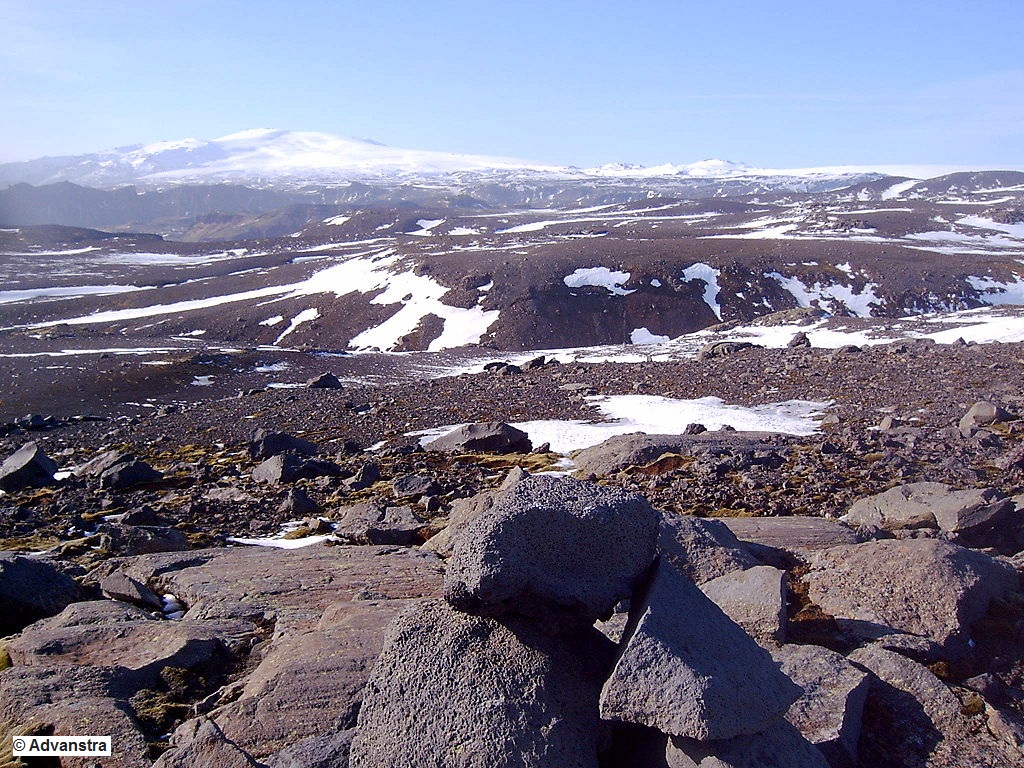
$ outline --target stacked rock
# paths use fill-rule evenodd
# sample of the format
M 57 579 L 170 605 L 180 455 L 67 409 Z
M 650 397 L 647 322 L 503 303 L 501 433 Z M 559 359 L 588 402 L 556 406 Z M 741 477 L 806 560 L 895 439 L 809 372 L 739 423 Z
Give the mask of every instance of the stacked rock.
M 425 601 L 404 612 L 391 626 L 365 691 L 349 761 L 354 768 L 542 766 L 551 768 L 629 766 L 826 766 L 821 753 L 780 717 L 802 692 L 764 651 L 671 563 L 657 556 L 661 516 L 640 496 L 578 480 L 524 476 L 504 486 L 487 505 L 481 505 L 455 535 L 445 577 L 444 600 Z M 619 647 L 593 627 L 626 599 L 633 606 Z

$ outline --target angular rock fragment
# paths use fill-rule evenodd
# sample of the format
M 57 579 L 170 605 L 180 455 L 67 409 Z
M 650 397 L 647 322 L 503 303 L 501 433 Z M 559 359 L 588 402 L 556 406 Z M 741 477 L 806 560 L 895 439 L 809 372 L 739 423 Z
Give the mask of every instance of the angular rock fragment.
M 931 482 L 919 482 L 895 487 L 876 495 L 860 499 L 853 504 L 843 521 L 852 526 L 869 526 L 892 530 L 938 527 L 945 531 L 962 537 L 977 538 L 996 527 L 1013 512 L 1013 502 L 994 489 L 977 489 L 957 490 L 946 484 Z
M 617 602 L 630 596 L 647 571 L 654 557 L 660 516 L 642 497 L 578 480 L 537 476 L 524 478 L 498 495 L 490 508 L 479 511 L 459 530 L 445 576 L 445 598 L 460 611 L 493 615 L 512 613 L 592 624 L 598 618 L 608 616 Z
M 425 601 L 404 612 L 389 628 L 382 653 L 375 664 L 365 690 L 349 764 L 354 768 L 393 768 L 397 766 L 444 766 L 448 768 L 493 768 L 497 766 L 597 768 L 601 728 L 595 703 L 613 653 L 613 645 L 593 629 L 570 635 L 552 635 L 523 619 L 496 619 L 470 615 L 454 610 L 442 601 Z
M 679 573 L 700 584 L 734 571 L 751 568 L 762 564 L 747 551 L 725 523 L 719 520 L 677 515 L 665 515 L 660 531 L 658 547 L 660 556 L 673 565 Z
M 340 380 L 334 375 L 328 372 L 326 372 L 318 376 L 307 381 L 306 386 L 310 388 L 341 389 L 343 386 Z
M 736 623 L 761 644 L 778 644 L 784 642 L 786 615 L 785 572 L 771 566 L 756 566 L 751 568 L 726 574 L 700 585 L 700 589 Z
M 440 487 L 434 479 L 428 476 L 420 475 L 403 475 L 392 480 L 392 486 L 395 496 L 399 498 L 412 497 L 418 497 L 426 495 L 435 495 L 440 491 Z
M 275 485 L 287 484 L 299 479 L 326 476 L 337 476 L 340 472 L 340 468 L 332 462 L 300 457 L 290 453 L 282 453 L 273 456 L 260 464 L 252 471 L 252 479 L 259 482 Z
M 107 470 L 116 465 L 131 462 L 136 458 L 134 454 L 124 452 L 117 450 L 108 450 L 98 454 L 88 461 L 74 468 L 74 475 L 81 477 L 98 477 Z
M 810 600 L 836 619 L 840 627 L 856 636 L 871 639 L 896 632 L 922 636 L 934 643 L 953 659 L 968 652 L 971 625 L 984 615 L 993 599 L 1017 588 L 1019 578 L 1010 566 L 981 553 L 942 541 L 927 539 L 873 541 L 857 545 L 833 547 L 810 555 L 811 570 L 807 576 Z
M 166 753 L 153 764 L 153 768 L 259 768 L 261 764 L 255 760 L 227 737 L 214 721 L 207 717 L 202 717 L 184 722 L 172 735 L 171 740 L 172 750 Z
M 450 451 L 492 453 L 529 453 L 533 447 L 527 433 L 502 422 L 474 423 L 460 427 L 425 444 L 424 449 L 434 451 Z
M 978 401 L 964 414 L 958 425 L 961 434 L 965 437 L 971 437 L 979 428 L 1014 418 L 1012 414 L 996 404 L 986 401 Z
M 54 484 L 54 475 L 60 468 L 44 452 L 37 442 L 30 442 L 23 445 L 0 465 L 0 489 L 10 493 L 33 487 L 41 487 Z
M 786 645 L 772 651 L 772 655 L 787 675 L 804 690 L 802 695 L 787 711 L 785 719 L 799 730 L 802 735 L 821 750 L 832 768 L 852 768 L 857 765 L 857 750 L 864 706 L 870 684 L 868 675 L 841 655 L 830 650 L 815 645 Z
M 105 596 L 112 599 L 157 611 L 162 610 L 162 602 L 159 596 L 144 584 L 121 573 L 113 573 L 100 580 L 100 589 Z
M 389 544 L 403 546 L 408 546 L 416 543 L 418 531 L 425 525 L 425 521 L 417 516 L 409 506 L 385 506 L 368 502 L 348 507 L 340 521 L 335 527 L 335 533 L 348 537 L 358 542 L 379 545 Z
M 255 431 L 248 445 L 248 452 L 251 458 L 263 460 L 278 454 L 288 452 L 300 455 L 311 456 L 318 454 L 318 447 L 313 443 L 286 433 L 270 431 L 260 428 Z
M 757 733 L 770 727 L 801 694 L 801 689 L 783 674 L 770 656 L 691 583 L 665 562 L 659 562 L 645 595 L 635 601 L 620 656 L 601 693 L 601 717 L 649 726 L 671 735 L 706 741 Z
M 101 487 L 110 490 L 120 490 L 142 484 L 157 482 L 163 479 L 163 474 L 153 468 L 147 463 L 137 459 L 116 464 L 103 471 L 99 476 Z

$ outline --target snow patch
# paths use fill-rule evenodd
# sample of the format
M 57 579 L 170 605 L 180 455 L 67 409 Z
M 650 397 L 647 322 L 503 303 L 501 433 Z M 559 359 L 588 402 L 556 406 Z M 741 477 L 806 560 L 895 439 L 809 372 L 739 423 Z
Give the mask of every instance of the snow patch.
M 705 302 L 714 313 L 718 319 L 722 320 L 721 309 L 717 300 L 720 290 L 718 279 L 721 271 L 703 263 L 697 263 L 682 271 L 683 277 L 686 281 L 697 279 L 704 281 L 705 285 L 703 297 Z
M 796 299 L 800 307 L 819 306 L 824 309 L 831 309 L 835 314 L 837 309 L 845 309 L 857 317 L 871 317 L 873 308 L 881 301 L 874 291 L 878 286 L 870 282 L 866 283 L 862 291 L 856 293 L 852 287 L 840 284 L 825 285 L 817 281 L 809 287 L 797 277 L 786 277 L 776 271 L 765 275 L 775 280 Z
M 416 222 L 420 229 L 418 230 L 406 233 L 407 235 L 424 236 L 430 236 L 433 234 L 432 230 L 441 224 L 444 223 L 445 219 L 433 220 L 421 219 Z
M 670 336 L 657 335 L 653 334 L 645 327 L 641 327 L 633 330 L 630 335 L 630 343 L 634 345 L 648 345 L 664 343 L 670 340 Z
M 1018 276 L 1014 282 L 1001 282 L 988 277 L 969 276 L 965 280 L 980 294 L 978 298 L 987 304 L 998 305 L 1006 304 L 1013 305 L 1024 305 L 1024 279 Z
M 281 323 L 284 319 L 282 315 L 278 315 L 259 322 L 259 325 L 263 326 L 272 327 L 277 325 Z
M 632 275 L 628 272 L 613 271 L 605 267 L 577 268 L 572 274 L 564 277 L 563 281 L 568 288 L 579 288 L 585 286 L 605 287 L 612 295 L 626 296 L 636 291 L 622 289 L 622 284 L 628 281 Z
M 279 345 L 282 340 L 297 329 L 301 324 L 317 319 L 320 315 L 318 308 L 309 308 L 301 312 L 291 319 L 289 326 L 275 339 L 274 346 Z

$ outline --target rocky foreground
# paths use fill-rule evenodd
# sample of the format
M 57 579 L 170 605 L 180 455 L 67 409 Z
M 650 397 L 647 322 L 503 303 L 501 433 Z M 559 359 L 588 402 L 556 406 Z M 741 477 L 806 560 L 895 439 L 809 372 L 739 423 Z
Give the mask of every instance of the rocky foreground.
M 26 416 L 3 427 L 0 479 L 0 636 L 0 723 L 5 734 L 111 734 L 117 756 L 103 765 L 146 766 L 703 766 L 1008 766 L 1024 764 L 1024 605 L 1018 576 L 1024 565 L 1024 412 L 1020 346 L 902 343 L 864 349 L 739 349 L 693 361 L 628 365 L 537 364 L 424 382 L 371 386 L 320 378 L 312 386 L 157 408 L 152 416 L 74 413 L 56 400 L 50 413 Z M 530 419 L 595 419 L 590 395 L 630 393 L 681 398 L 715 396 L 747 406 L 799 398 L 828 402 L 818 433 L 808 437 L 690 428 L 685 435 L 622 435 L 566 459 L 500 423 Z M 424 447 L 405 433 L 465 422 L 487 424 Z M 232 543 L 278 536 L 287 522 L 281 549 Z M 0 764 L 18 765 L 4 736 Z

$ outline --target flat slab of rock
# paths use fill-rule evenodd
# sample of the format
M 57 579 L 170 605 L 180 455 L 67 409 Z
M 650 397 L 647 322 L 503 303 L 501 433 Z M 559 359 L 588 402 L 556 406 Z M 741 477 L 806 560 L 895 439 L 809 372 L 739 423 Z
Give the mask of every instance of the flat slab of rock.
M 534 448 L 526 432 L 501 422 L 488 422 L 465 425 L 424 444 L 425 450 L 438 451 L 450 451 L 492 453 L 528 453 Z
M 780 644 L 784 642 L 786 617 L 785 572 L 771 566 L 757 566 L 744 570 L 731 572 L 700 585 L 700 590 L 717 605 L 735 622 L 762 645 Z
M 803 736 L 819 748 L 833 768 L 852 768 L 857 765 L 857 752 L 864 707 L 870 685 L 868 674 L 834 651 L 814 645 L 786 645 L 772 651 L 773 658 L 780 663 L 782 669 L 804 692 L 785 714 L 786 720 L 798 729 Z
M 677 571 L 698 584 L 706 582 L 734 571 L 748 569 L 762 564 L 741 543 L 725 523 L 720 520 L 677 515 L 664 515 L 659 538 L 659 555 L 675 567 Z
M 550 635 L 524 619 L 499 620 L 460 613 L 441 601 L 427 601 L 403 613 L 388 630 L 385 647 L 374 666 L 360 712 L 349 764 L 353 768 L 392 768 L 396 766 L 443 766 L 447 768 L 491 768 L 497 766 L 597 768 L 600 728 L 596 699 L 613 653 L 613 645 L 593 629 L 579 635 Z
M 731 517 L 718 519 L 730 529 L 742 543 L 783 550 L 789 552 L 799 552 L 807 550 L 817 550 L 840 545 L 861 543 L 862 539 L 855 531 L 836 521 L 816 517 L 791 516 L 787 517 Z
M 537 476 L 523 478 L 497 496 L 491 507 L 477 512 L 459 530 L 445 576 L 445 598 L 455 607 L 466 612 L 493 615 L 512 613 L 565 620 L 590 625 L 597 619 L 608 616 L 618 601 L 630 597 L 654 560 L 660 515 L 640 496 L 578 480 Z
M 799 696 L 802 690 L 783 674 L 767 651 L 759 646 L 692 583 L 664 562 L 659 563 L 646 594 L 635 602 L 619 659 L 601 694 L 601 717 L 648 726 L 667 734 L 706 741 L 756 733 L 770 727 Z
M 841 627 L 859 637 L 874 638 L 895 632 L 921 636 L 931 641 L 952 658 L 958 658 L 968 651 L 971 625 L 985 614 L 991 601 L 1018 587 L 1018 576 L 1010 566 L 981 553 L 945 542 L 931 539 L 873 541 L 857 545 L 835 547 L 814 553 L 810 558 L 811 570 L 807 576 L 810 600 L 836 619 Z
M 115 573 L 103 578 L 100 583 L 100 590 L 106 597 L 157 611 L 162 610 L 162 603 L 161 598 L 144 584 L 123 574 Z
M 665 454 L 691 455 L 695 449 L 721 447 L 754 449 L 771 447 L 770 440 L 777 437 L 774 433 L 709 431 L 690 435 L 649 435 L 641 432 L 612 437 L 600 444 L 576 453 L 573 457 L 579 475 L 593 474 L 599 477 L 613 475 L 631 466 L 644 465 L 654 461 Z
M 231 548 L 148 555 L 106 561 L 95 569 L 93 579 L 116 570 L 175 595 L 188 606 L 188 620 L 219 622 L 229 619 L 246 619 L 273 628 L 273 637 L 261 646 L 251 673 L 226 690 L 207 715 L 230 742 L 259 761 L 306 739 L 326 739 L 353 725 L 370 667 L 380 652 L 386 627 L 410 600 L 441 596 L 442 564 L 435 556 L 413 550 L 374 546 L 323 546 L 288 550 L 261 548 Z M 174 748 L 188 750 L 188 740 L 183 736 Z
M 55 474 L 59 468 L 43 451 L 37 442 L 30 442 L 25 444 L 0 464 L 0 490 L 14 492 L 33 487 L 41 487 L 53 484 Z

